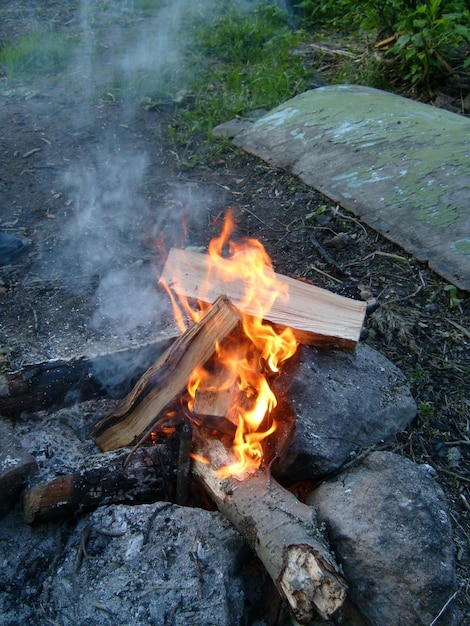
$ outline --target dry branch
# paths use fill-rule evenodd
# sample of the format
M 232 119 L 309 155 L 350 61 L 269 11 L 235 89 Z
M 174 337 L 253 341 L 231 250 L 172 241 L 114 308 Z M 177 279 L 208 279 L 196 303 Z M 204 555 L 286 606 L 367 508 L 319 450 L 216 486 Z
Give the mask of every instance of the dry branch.
M 347 585 L 325 542 L 313 508 L 303 504 L 291 493 L 282 487 L 263 470 L 240 481 L 233 478 L 219 479 L 212 469 L 229 464 L 229 456 L 220 440 L 205 438 L 204 442 L 199 441 L 195 449 L 196 454 L 208 459 L 210 464 L 197 460 L 193 460 L 193 473 L 209 494 L 219 510 L 242 534 L 263 563 L 283 598 L 287 603 L 296 620 L 305 624 L 311 622 L 316 611 L 326 620 L 342 605 L 346 597 Z
M 98 423 L 95 428 L 96 442 L 105 451 L 132 444 L 148 435 L 163 412 L 185 389 L 191 374 L 196 367 L 204 365 L 214 353 L 216 345 L 221 343 L 240 323 L 240 316 L 226 297 L 222 296 L 217 299 L 200 320 L 181 335 L 141 378 L 130 393 L 118 405 L 113 412 Z
M 365 303 L 340 296 L 307 283 L 276 274 L 276 278 L 288 286 L 289 298 L 287 303 L 278 298 L 264 318 L 275 326 L 292 328 L 297 339 L 301 343 L 314 345 L 318 347 L 353 351 L 359 339 L 364 319 L 366 307 Z M 232 303 L 248 314 L 257 315 L 257 311 L 244 308 L 242 304 L 245 286 L 241 280 L 229 282 L 224 282 L 217 277 L 215 263 L 208 255 L 172 248 L 162 273 L 162 278 L 176 293 L 209 302 L 223 294 L 230 298 Z M 210 275 L 210 285 L 205 289 L 205 277 Z M 230 264 L 231 260 L 219 259 L 218 264 Z
M 26 521 L 31 524 L 67 518 L 105 504 L 127 503 L 133 504 L 171 499 L 174 486 L 172 482 L 172 473 L 176 465 L 176 446 L 168 441 L 155 446 L 142 447 L 133 454 L 128 464 L 124 464 L 129 454 L 128 449 L 101 455 L 88 460 L 86 469 L 72 474 L 57 477 L 48 482 L 38 484 L 25 493 L 23 500 L 23 509 Z

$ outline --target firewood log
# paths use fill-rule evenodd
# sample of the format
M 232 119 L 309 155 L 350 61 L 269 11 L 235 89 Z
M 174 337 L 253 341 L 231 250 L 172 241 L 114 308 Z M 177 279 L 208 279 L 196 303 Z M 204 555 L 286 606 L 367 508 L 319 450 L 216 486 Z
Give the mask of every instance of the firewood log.
M 166 336 L 161 339 L 134 348 L 117 350 L 97 355 L 85 355 L 69 359 L 60 359 L 25 365 L 19 370 L 0 374 L 0 415 L 8 417 L 18 417 L 22 412 L 62 408 L 77 402 L 108 395 L 112 397 L 123 397 L 142 374 L 169 345 L 170 338 Z M 107 385 L 102 383 L 104 378 L 111 382 Z M 178 335 L 175 327 L 173 338 Z M 101 376 L 104 371 L 107 376 Z
M 289 298 L 287 302 L 277 298 L 270 310 L 265 313 L 265 320 L 278 327 L 291 327 L 298 341 L 305 344 L 310 344 L 320 348 L 336 349 L 353 352 L 359 339 L 366 311 L 366 303 L 341 296 L 307 283 L 281 275 L 275 274 L 278 281 L 288 286 Z M 210 302 L 221 294 L 227 295 L 235 306 L 240 306 L 244 313 L 258 316 L 259 312 L 242 306 L 245 287 L 241 280 L 223 281 L 217 276 L 217 266 L 209 255 L 173 248 L 170 252 L 161 276 L 164 282 L 177 294 Z M 219 259 L 217 264 L 231 264 L 230 259 Z M 210 285 L 204 289 L 205 277 L 210 275 Z
M 204 314 L 202 318 L 181 335 L 141 378 L 130 393 L 119 403 L 112 413 L 96 424 L 95 429 L 96 443 L 105 451 L 132 444 L 144 439 L 151 432 L 154 425 L 165 410 L 185 389 L 191 374 L 196 367 L 204 365 L 215 352 L 216 347 L 240 325 L 240 315 L 225 296 L 220 296 Z
M 207 491 L 221 513 L 238 529 L 261 560 L 296 620 L 303 624 L 311 623 L 316 611 L 323 619 L 328 619 L 343 603 L 346 597 L 347 585 L 338 566 L 328 548 L 314 509 L 302 503 L 291 493 L 274 480 L 265 469 L 240 480 L 234 478 L 220 479 L 213 470 L 230 463 L 230 455 L 218 439 L 199 439 L 194 449 L 196 454 L 192 467 L 193 473 L 198 481 Z
M 101 455 L 86 460 L 86 469 L 71 474 L 58 476 L 51 480 L 37 485 L 28 490 L 23 497 L 23 510 L 26 521 L 30 524 L 64 519 L 88 511 L 101 505 L 123 503 L 134 504 L 172 499 L 174 495 L 173 473 L 177 464 L 178 444 L 169 440 L 156 445 L 141 447 L 129 458 L 129 448 Z

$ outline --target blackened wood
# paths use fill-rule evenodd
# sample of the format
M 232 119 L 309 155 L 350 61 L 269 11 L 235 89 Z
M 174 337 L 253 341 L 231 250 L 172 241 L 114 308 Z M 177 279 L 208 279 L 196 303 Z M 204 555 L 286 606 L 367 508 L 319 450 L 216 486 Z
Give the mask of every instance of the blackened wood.
M 27 365 L 17 371 L 0 374 L 0 416 L 17 417 L 23 412 L 31 412 L 46 409 L 58 409 L 78 402 L 100 397 L 109 396 L 115 398 L 122 398 L 142 374 L 168 346 L 170 340 L 166 338 L 145 345 L 130 349 L 117 350 L 106 354 L 48 361 Z
M 23 500 L 23 509 L 25 518 L 28 523 L 47 522 L 71 517 L 102 505 L 122 503 L 139 504 L 173 499 L 175 486 L 173 477 L 177 462 L 178 442 L 171 439 L 155 445 L 141 447 L 129 457 L 129 449 L 99 455 L 88 460 L 86 469 L 72 474 L 57 477 L 48 482 L 38 484 L 25 493 Z

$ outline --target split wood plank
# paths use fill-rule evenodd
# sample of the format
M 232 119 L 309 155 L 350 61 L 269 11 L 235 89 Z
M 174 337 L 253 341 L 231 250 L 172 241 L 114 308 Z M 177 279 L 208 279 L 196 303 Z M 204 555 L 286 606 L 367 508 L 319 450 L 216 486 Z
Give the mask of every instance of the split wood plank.
M 360 337 L 366 310 L 366 303 L 341 296 L 313 285 L 275 273 L 276 278 L 288 287 L 289 298 L 286 303 L 280 297 L 276 299 L 271 309 L 265 316 L 265 320 L 276 326 L 292 328 L 297 339 L 301 343 L 318 347 L 353 352 Z M 208 255 L 172 247 L 160 278 L 177 294 L 207 302 L 211 302 L 224 293 L 233 304 L 249 315 L 257 315 L 256 311 L 246 308 L 243 304 L 244 285 L 242 280 L 224 281 L 218 276 L 217 265 L 226 265 L 233 262 L 228 259 L 220 259 L 216 262 Z M 210 276 L 210 280 L 206 281 L 206 276 Z
M 139 380 L 133 389 L 117 406 L 113 411 L 95 426 L 96 443 L 105 451 L 133 444 L 147 437 L 162 414 L 185 389 L 191 374 L 197 366 L 203 366 L 215 352 L 216 347 L 240 325 L 240 314 L 231 304 L 227 297 L 221 295 L 205 313 L 200 320 L 183 333 Z

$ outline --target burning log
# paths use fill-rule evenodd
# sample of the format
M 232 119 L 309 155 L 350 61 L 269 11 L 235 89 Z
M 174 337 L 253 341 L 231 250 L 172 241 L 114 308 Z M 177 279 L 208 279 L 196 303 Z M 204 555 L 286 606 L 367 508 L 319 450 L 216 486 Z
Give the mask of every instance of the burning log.
M 328 619 L 343 603 L 346 597 L 347 585 L 327 546 L 313 508 L 302 503 L 291 493 L 278 484 L 266 470 L 259 470 L 240 481 L 234 478 L 220 478 L 216 472 L 219 467 L 229 465 L 231 460 L 225 447 L 219 440 L 205 438 L 196 444 L 192 470 L 196 478 L 209 494 L 219 510 L 238 530 L 244 537 L 263 563 L 279 591 L 297 621 L 304 624 L 311 622 L 317 611 L 323 619 Z
M 240 316 L 225 296 L 220 296 L 197 323 L 192 326 L 177 339 L 139 380 L 132 390 L 117 406 L 113 412 L 98 423 L 95 428 L 96 442 L 105 451 L 132 444 L 147 437 L 163 412 L 185 389 L 191 374 L 196 368 L 204 365 L 214 353 L 217 346 L 240 325 Z
M 176 466 L 177 447 L 169 440 L 156 446 L 142 447 L 134 453 L 126 464 L 130 449 L 121 450 L 93 458 L 87 462 L 87 469 L 67 475 L 59 476 L 48 482 L 38 484 L 26 492 L 23 498 L 23 508 L 25 519 L 29 524 L 53 521 L 73 516 L 105 504 L 118 503 L 136 504 L 172 499 L 174 488 L 172 472 Z
M 322 348 L 337 349 L 353 353 L 360 336 L 366 309 L 366 303 L 338 295 L 304 282 L 273 273 L 276 280 L 288 289 L 289 298 L 287 302 L 280 297 L 275 298 L 271 308 L 264 313 L 264 319 L 276 327 L 291 327 L 299 343 L 309 344 Z M 259 315 L 259 310 L 251 308 L 250 304 L 245 300 L 246 286 L 239 274 L 231 270 L 232 260 L 218 258 L 215 262 L 211 256 L 190 251 L 173 248 L 170 252 L 162 273 L 161 280 L 165 283 L 177 294 L 207 302 L 211 302 L 221 294 L 227 295 L 233 304 L 243 312 L 252 315 Z M 232 276 L 231 280 L 227 280 L 227 276 Z

